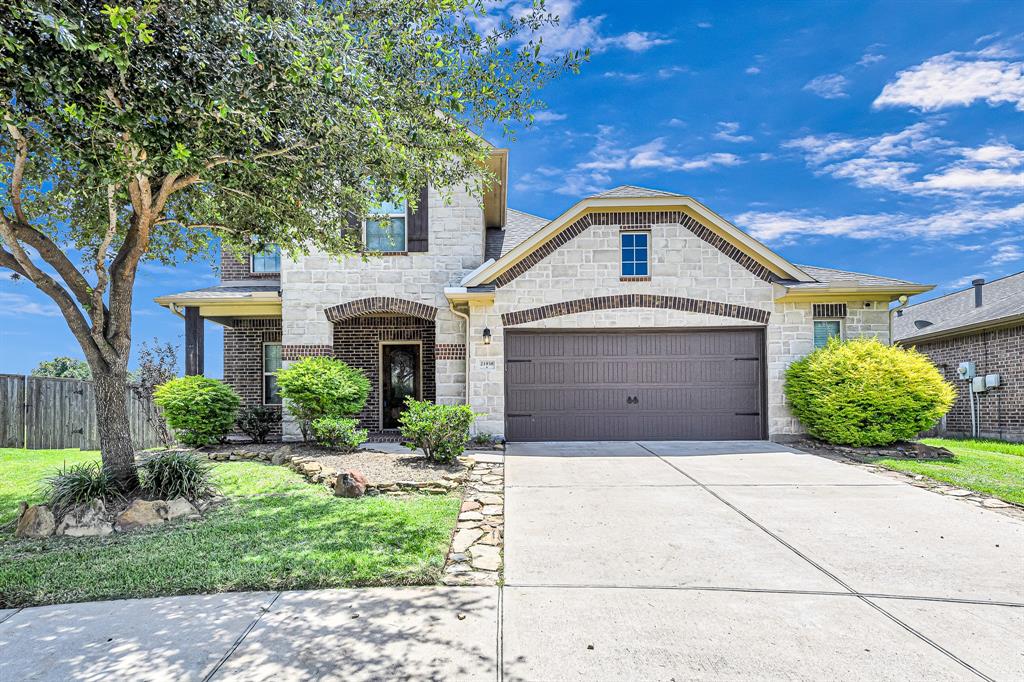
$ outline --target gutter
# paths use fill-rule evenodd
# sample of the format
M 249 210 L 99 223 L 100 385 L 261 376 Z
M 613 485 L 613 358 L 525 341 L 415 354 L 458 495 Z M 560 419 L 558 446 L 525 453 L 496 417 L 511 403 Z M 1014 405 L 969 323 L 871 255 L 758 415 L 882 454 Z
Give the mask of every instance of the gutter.
M 1024 323 L 1024 313 L 1015 313 L 1008 316 L 943 330 L 939 330 L 929 334 L 923 334 L 899 339 L 895 341 L 901 345 L 907 345 L 965 335 L 975 332 L 1014 326 L 1019 323 Z

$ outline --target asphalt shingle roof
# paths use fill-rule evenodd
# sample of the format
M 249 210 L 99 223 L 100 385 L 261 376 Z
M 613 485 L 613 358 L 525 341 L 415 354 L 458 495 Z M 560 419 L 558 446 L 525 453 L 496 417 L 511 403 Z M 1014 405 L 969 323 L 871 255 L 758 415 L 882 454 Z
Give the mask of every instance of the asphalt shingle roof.
M 907 285 L 913 285 L 913 283 L 905 280 L 822 267 L 806 265 L 797 266 L 817 281 L 786 284 L 792 288 L 808 289 L 821 288 L 826 288 L 830 286 L 845 286 L 862 288 L 867 287 L 887 287 Z
M 259 283 L 251 283 L 242 281 L 227 282 L 214 286 L 161 296 L 160 298 L 216 299 L 235 298 L 245 298 L 250 297 L 254 294 L 267 293 L 277 293 L 280 289 L 280 283 L 275 281 L 271 282 L 263 281 Z
M 1020 318 L 1024 320 L 1024 271 L 985 284 L 982 288 L 982 306 L 975 307 L 975 291 L 973 286 L 957 292 L 906 307 L 894 320 L 894 336 L 896 340 L 904 340 L 944 333 L 953 334 L 959 329 Z
M 623 185 L 592 196 L 599 198 L 626 198 L 649 197 L 674 197 L 683 196 L 678 194 L 659 190 L 629 185 Z
M 550 220 L 538 216 L 509 208 L 506 215 L 506 224 L 503 231 L 502 240 L 499 255 L 503 256 L 519 244 L 548 224 Z

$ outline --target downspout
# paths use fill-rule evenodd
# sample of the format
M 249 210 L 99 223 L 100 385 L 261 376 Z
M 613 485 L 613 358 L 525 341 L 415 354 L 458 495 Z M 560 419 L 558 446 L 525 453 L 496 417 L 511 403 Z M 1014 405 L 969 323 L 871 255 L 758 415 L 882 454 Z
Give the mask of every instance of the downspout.
M 899 305 L 893 308 L 889 311 L 888 322 L 888 326 L 889 344 L 887 345 L 894 346 L 896 341 L 893 337 L 893 320 L 898 311 L 899 311 L 906 307 L 909 301 L 909 297 L 905 294 L 898 297 Z
M 449 300 L 449 307 L 452 313 L 464 320 L 465 326 L 465 404 L 470 405 L 470 387 L 471 347 L 470 338 L 471 334 L 470 319 L 470 307 L 468 302 L 466 314 L 457 310 L 453 301 Z
M 168 308 L 171 312 L 180 318 L 185 319 L 184 313 L 180 311 L 178 304 L 173 303 L 169 303 Z

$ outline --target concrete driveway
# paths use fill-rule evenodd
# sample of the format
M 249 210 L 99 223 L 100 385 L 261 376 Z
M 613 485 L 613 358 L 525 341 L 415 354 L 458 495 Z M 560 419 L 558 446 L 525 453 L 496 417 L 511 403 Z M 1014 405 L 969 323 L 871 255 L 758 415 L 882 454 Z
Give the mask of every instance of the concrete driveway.
M 638 443 L 544 443 L 511 445 L 506 458 L 506 547 L 501 621 L 504 680 L 874 679 L 1024 679 L 1024 524 L 1013 519 L 855 468 L 765 442 L 685 443 L 646 442 Z
M 512 444 L 506 456 L 505 586 L 501 588 L 448 588 L 364 589 L 202 595 L 44 607 L 0 612 L 0 680 L 408 680 L 531 680 L 881 680 L 1024 679 L 1024 522 L 851 467 L 764 442 Z

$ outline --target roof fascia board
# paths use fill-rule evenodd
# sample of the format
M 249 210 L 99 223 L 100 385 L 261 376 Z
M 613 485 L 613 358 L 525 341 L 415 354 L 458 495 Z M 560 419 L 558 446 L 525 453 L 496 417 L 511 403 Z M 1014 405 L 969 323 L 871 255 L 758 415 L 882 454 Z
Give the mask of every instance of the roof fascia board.
M 804 281 L 815 281 L 812 277 L 768 248 L 760 242 L 746 234 L 693 198 L 682 196 L 640 197 L 633 198 L 593 197 L 581 200 L 540 230 L 516 246 L 489 267 L 464 282 L 467 286 L 475 286 L 489 282 L 555 236 L 571 223 L 588 213 L 612 210 L 664 210 L 673 208 L 688 209 L 722 237 L 747 253 L 771 270 L 788 278 Z
M 927 292 L 935 287 L 932 285 L 906 285 L 906 286 L 818 288 L 808 291 L 795 290 L 782 287 L 786 291 L 774 299 L 778 302 L 786 302 L 829 301 L 840 302 L 846 300 L 879 300 L 879 298 L 887 298 L 891 301 L 902 295 L 915 295 Z

